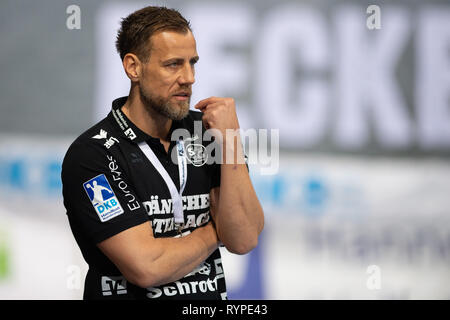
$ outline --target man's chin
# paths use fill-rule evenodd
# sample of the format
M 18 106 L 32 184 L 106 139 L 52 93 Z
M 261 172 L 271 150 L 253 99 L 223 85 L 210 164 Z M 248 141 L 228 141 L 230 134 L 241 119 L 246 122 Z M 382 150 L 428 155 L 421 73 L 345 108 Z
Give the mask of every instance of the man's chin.
M 150 112 L 156 112 L 172 120 L 180 120 L 184 118 L 188 115 L 189 111 L 190 101 L 190 96 L 186 101 L 182 101 L 164 100 L 160 98 L 153 98 L 149 95 L 145 95 L 143 91 L 141 91 L 141 98 L 143 101 L 145 108 Z
M 181 120 L 187 116 L 189 112 L 189 104 L 185 104 L 187 105 L 182 105 L 172 106 L 171 108 L 172 110 L 168 112 L 167 112 L 166 116 L 172 120 L 177 120 L 175 121 Z
M 173 116 L 171 119 L 174 120 L 178 121 L 181 120 L 187 116 L 189 112 L 189 109 L 185 110 L 182 111 L 184 112 L 180 112 L 179 114 Z

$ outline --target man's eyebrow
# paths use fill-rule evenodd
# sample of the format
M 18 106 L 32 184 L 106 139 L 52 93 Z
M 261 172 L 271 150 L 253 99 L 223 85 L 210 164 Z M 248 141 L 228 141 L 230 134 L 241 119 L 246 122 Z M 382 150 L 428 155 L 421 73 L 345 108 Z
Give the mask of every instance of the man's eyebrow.
M 162 61 L 163 64 L 170 63 L 181 63 L 186 60 L 183 59 L 185 58 L 179 58 L 176 57 L 172 58 L 166 59 Z M 194 63 L 198 62 L 199 58 L 199 56 L 194 56 L 196 57 L 192 57 L 189 61 L 192 63 Z
M 176 58 L 171 58 L 163 60 L 162 63 L 172 63 L 176 62 L 179 63 L 184 61 L 184 59 L 182 58 L 178 58 L 174 57 Z

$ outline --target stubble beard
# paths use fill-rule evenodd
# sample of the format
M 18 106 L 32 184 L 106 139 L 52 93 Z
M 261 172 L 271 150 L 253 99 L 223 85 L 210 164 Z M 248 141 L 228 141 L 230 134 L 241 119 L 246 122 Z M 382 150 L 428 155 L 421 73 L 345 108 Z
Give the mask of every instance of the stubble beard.
M 173 103 L 167 99 L 165 99 L 159 96 L 156 96 L 148 92 L 145 92 L 143 88 L 139 87 L 140 93 L 145 109 L 151 114 L 155 111 L 160 114 L 172 120 L 180 120 L 187 116 L 189 112 L 190 101 L 190 97 L 185 101 L 180 101 Z

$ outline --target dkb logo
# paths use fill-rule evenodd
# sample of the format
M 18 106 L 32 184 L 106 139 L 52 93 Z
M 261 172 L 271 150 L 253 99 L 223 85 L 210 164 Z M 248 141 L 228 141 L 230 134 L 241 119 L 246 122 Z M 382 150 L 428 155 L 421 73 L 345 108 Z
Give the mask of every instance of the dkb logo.
M 109 183 L 104 174 L 101 174 L 91 179 L 83 184 L 84 189 L 88 195 L 91 202 L 102 222 L 109 220 L 116 216 L 121 214 L 124 212 Z

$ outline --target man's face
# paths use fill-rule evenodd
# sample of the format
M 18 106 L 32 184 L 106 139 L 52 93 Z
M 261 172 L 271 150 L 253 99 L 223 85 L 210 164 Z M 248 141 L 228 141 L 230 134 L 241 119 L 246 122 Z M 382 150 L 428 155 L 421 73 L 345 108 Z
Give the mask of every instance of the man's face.
M 192 33 L 189 30 L 186 34 L 170 31 L 163 31 L 156 34 L 151 37 L 151 50 L 148 62 L 143 64 L 143 72 L 139 82 L 140 92 L 145 107 L 152 109 L 173 120 L 179 120 L 183 118 L 187 115 L 189 110 L 190 98 L 192 91 L 192 85 L 195 81 L 194 77 L 195 73 L 194 66 L 198 59 L 195 40 Z

